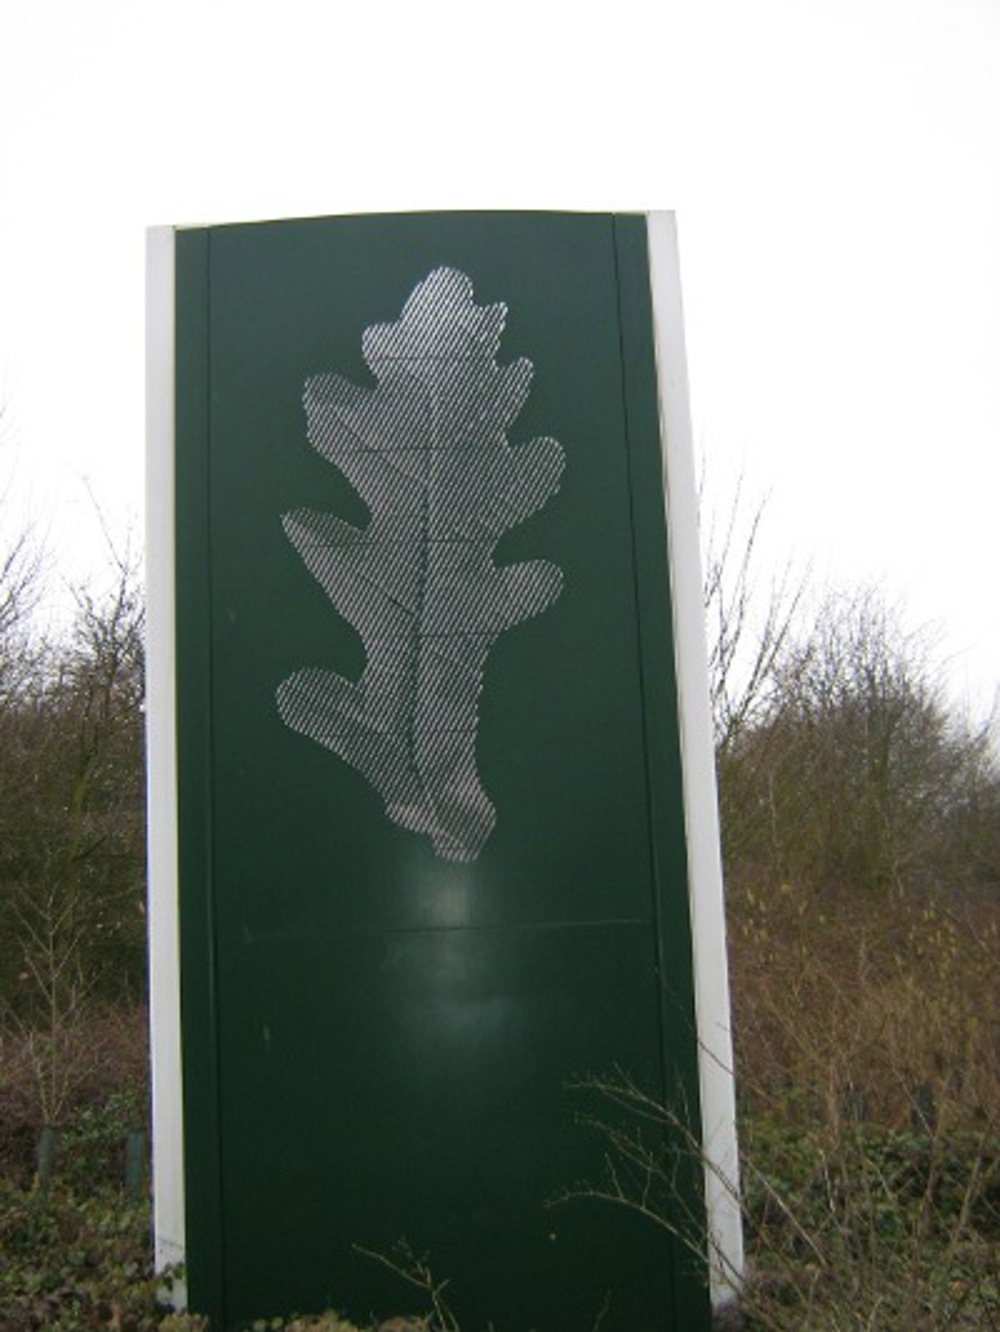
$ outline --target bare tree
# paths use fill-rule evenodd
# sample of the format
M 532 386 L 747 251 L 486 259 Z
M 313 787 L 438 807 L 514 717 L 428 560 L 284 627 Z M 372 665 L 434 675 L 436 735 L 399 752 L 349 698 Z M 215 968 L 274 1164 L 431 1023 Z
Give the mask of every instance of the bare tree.
M 14 525 L 13 530 L 5 530 L 7 524 L 0 524 L 0 712 L 11 702 L 32 677 L 37 667 L 37 647 L 34 617 L 42 593 L 47 562 L 46 553 L 32 524 L 25 521 Z M 8 514 L 13 507 L 9 488 L 0 488 L 0 514 Z
M 749 511 L 744 496 L 744 485 L 741 477 L 724 518 L 710 516 L 704 536 L 704 574 L 703 591 L 709 650 L 709 680 L 717 750 L 722 756 L 746 728 L 751 727 L 766 714 L 771 704 L 777 670 L 808 584 L 808 571 L 795 572 L 789 564 L 776 579 L 772 579 L 764 596 L 760 591 L 759 538 L 766 511 L 766 501 L 760 501 Z M 704 513 L 704 474 L 701 487 Z
M 1000 781 L 989 726 L 970 727 L 949 705 L 928 636 L 905 632 L 900 617 L 874 588 L 825 594 L 813 615 L 787 634 L 771 670 L 767 705 L 720 756 L 723 816 L 729 853 L 778 877 L 807 883 L 886 888 L 947 881 L 955 885 L 988 872 L 982 856 L 970 856 L 970 817 L 979 813 L 981 846 L 985 856 L 995 822 Z
M 144 971 L 144 848 L 142 728 L 144 611 L 136 561 L 125 555 L 113 569 L 113 581 L 106 591 L 77 590 L 75 619 L 70 633 L 47 643 L 30 679 L 0 717 L 5 760 L 0 773 L 0 916 L 10 945 L 0 957 L 0 999 L 23 1021 L 43 1020 L 51 1027 L 55 1007 L 64 1023 L 74 1019 L 84 998 L 96 995 L 111 999 L 141 995 Z

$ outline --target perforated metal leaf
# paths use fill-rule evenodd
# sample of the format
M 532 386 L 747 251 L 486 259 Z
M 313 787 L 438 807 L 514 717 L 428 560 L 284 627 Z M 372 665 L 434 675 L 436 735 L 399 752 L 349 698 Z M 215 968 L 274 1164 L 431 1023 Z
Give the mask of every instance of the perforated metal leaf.
M 476 760 L 479 703 L 488 651 L 501 632 L 547 609 L 561 592 L 562 572 L 556 565 L 542 560 L 498 567 L 492 557 L 499 536 L 540 508 L 558 488 L 564 460 L 560 444 L 546 437 L 512 448 L 505 435 L 528 396 L 533 366 L 524 358 L 502 367 L 496 359 L 506 317 L 504 304 L 475 305 L 471 280 L 456 268 L 440 267 L 416 286 L 395 323 L 371 325 L 363 334 L 362 351 L 378 387 L 365 389 L 329 372 L 308 379 L 304 396 L 309 441 L 352 483 L 372 515 L 366 528 L 356 528 L 331 514 L 302 509 L 284 515 L 284 531 L 336 609 L 360 633 L 366 653 L 366 667 L 356 684 L 318 666 L 295 672 L 277 688 L 277 708 L 287 725 L 329 749 L 365 776 L 385 801 L 387 816 L 404 828 L 430 836 L 437 855 L 456 861 L 474 861 L 495 825 L 495 810 L 481 783 Z

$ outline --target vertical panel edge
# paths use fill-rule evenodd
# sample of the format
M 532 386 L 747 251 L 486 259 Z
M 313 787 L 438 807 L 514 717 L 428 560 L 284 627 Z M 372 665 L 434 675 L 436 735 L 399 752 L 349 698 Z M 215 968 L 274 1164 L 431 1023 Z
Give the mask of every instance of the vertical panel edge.
M 185 1251 L 177 832 L 175 656 L 174 502 L 175 370 L 175 236 L 171 227 L 155 227 L 146 232 L 146 533 L 145 574 L 147 611 L 145 656 L 146 684 L 147 860 L 155 1266 L 157 1271 L 184 1262 Z M 178 1282 L 173 1292 L 178 1308 L 184 1304 L 184 1287 Z
M 716 1307 L 733 1299 L 744 1275 L 730 1006 L 718 813 L 702 592 L 702 582 L 676 223 L 673 213 L 657 212 L 647 215 L 649 255 L 663 459 L 669 565 L 672 600 L 687 845 L 706 1200 L 708 1215 L 712 1299 Z
M 204 229 L 176 234 L 175 425 L 174 479 L 177 793 L 178 880 L 184 1124 L 185 1270 L 189 1308 L 226 1327 L 226 1303 L 220 1122 L 219 1047 L 213 855 L 213 813 L 210 480 L 211 322 L 211 233 Z

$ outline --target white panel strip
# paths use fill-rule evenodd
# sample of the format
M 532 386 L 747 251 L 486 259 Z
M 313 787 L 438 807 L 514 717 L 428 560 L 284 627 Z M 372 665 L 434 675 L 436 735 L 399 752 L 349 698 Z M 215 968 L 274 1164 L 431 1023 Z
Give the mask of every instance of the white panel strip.
M 174 386 L 175 272 L 173 228 L 154 228 L 147 232 L 146 432 L 147 436 L 146 515 L 146 581 L 147 595 L 146 696 L 149 943 L 155 1253 L 157 1271 L 183 1260 L 185 1252 L 179 961 L 176 760 L 174 530 Z M 174 1288 L 174 1301 L 183 1302 L 183 1290 Z
M 664 473 L 668 544 L 679 704 L 699 1058 L 699 1069 L 713 1301 L 717 1306 L 734 1298 L 744 1270 L 724 907 L 712 722 L 709 695 L 696 487 L 694 469 L 675 215 L 659 212 L 647 217 Z

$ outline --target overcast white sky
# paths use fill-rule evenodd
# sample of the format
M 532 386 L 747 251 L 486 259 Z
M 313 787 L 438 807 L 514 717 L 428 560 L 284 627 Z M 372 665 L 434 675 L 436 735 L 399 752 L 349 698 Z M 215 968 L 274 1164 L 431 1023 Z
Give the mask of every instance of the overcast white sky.
M 142 522 L 144 228 L 151 224 L 424 208 L 676 209 L 679 217 L 696 443 L 706 459 L 711 501 L 723 507 L 741 470 L 751 494 L 769 493 L 768 558 L 778 566 L 790 555 L 842 585 L 874 580 L 905 602 L 911 624 L 940 624 L 954 688 L 983 712 L 1000 682 L 1000 610 L 996 591 L 1000 428 L 1000 0 L 621 0 L 598 8 L 558 2 L 380 4 L 244 0 L 2 0 L 0 23 L 0 397 L 4 404 L 0 462 L 19 493 L 0 515 L 6 525 L 30 503 L 68 577 L 101 565 L 101 540 L 87 485 L 117 531 Z

